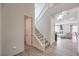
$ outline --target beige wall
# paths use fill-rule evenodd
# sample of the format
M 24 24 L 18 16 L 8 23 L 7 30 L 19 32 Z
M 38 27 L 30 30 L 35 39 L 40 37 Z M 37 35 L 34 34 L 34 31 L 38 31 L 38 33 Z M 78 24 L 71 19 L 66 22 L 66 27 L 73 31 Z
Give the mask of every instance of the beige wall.
M 1 46 L 1 42 L 2 44 L 1 39 L 1 2 L 0 4 L 0 56 L 1 54 L 1 48 L 2 50 Z
M 2 54 L 5 55 L 14 55 L 18 53 L 23 51 L 24 49 L 24 15 L 29 16 L 33 18 L 34 14 L 33 12 L 34 12 L 33 4 L 3 4 L 2 7 L 3 13 L 2 17 L 3 15 L 2 26 L 2 40 L 3 38 L 2 43 Z

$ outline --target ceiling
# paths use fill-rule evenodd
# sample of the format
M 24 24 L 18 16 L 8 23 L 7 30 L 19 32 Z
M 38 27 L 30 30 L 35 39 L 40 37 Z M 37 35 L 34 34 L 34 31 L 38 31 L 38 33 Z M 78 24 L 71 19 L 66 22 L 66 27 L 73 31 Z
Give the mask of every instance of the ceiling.
M 69 20 L 76 20 L 77 16 L 77 11 L 72 12 L 72 10 L 68 10 L 61 12 L 55 15 L 54 17 L 56 20 L 56 21 Z
M 52 16 L 51 17 L 63 11 L 68 10 L 74 8 L 79 7 L 79 3 L 56 3 L 55 5 L 47 10 L 45 14 L 48 16 Z

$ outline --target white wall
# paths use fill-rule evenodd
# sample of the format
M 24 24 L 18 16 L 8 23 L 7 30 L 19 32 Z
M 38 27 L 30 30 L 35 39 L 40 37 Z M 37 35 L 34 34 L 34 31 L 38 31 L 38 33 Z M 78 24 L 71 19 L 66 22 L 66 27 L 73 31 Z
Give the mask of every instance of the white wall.
M 3 40 L 2 45 L 2 54 L 5 55 L 14 55 L 18 53 L 23 51 L 24 49 L 24 18 L 25 14 L 27 16 L 29 16 L 33 18 L 34 14 L 34 11 L 33 4 L 3 4 L 2 7 L 3 14 L 2 27 L 2 40 L 3 38 L 2 42 Z
M 45 3 L 35 3 L 35 20 L 37 18 L 43 9 L 45 5 Z
M 51 35 L 50 44 L 52 45 L 53 42 L 55 42 L 55 20 L 52 16 L 51 21 Z
M 1 40 L 1 2 L 0 4 L 0 56 L 2 51 L 1 50 L 2 50 L 1 45 L 2 41 Z
M 50 19 L 51 21 L 50 17 L 49 17 L 45 15 L 39 20 L 39 21 L 36 25 L 37 29 L 45 36 L 45 39 L 46 37 L 49 41 L 50 37 L 50 28 L 51 30 L 50 26 L 51 24 L 50 23 Z

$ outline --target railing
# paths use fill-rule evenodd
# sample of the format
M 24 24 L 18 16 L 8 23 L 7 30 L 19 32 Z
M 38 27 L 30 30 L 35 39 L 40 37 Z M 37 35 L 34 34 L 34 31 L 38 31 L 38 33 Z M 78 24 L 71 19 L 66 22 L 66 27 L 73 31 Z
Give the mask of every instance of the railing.
M 45 36 L 41 33 L 39 31 L 35 26 L 34 38 L 35 39 L 36 39 L 40 40 L 40 41 L 44 48 L 47 48 L 49 45 L 49 43 Z M 35 38 L 35 37 L 36 37 L 37 38 Z
M 36 27 L 35 29 L 35 34 L 39 40 L 40 40 L 43 45 L 45 44 L 45 39 L 43 35 L 39 32 L 39 29 L 38 31 Z
M 34 33 L 32 36 L 34 36 L 31 38 L 36 39 L 37 39 L 41 45 L 42 46 L 43 46 L 41 42 Z

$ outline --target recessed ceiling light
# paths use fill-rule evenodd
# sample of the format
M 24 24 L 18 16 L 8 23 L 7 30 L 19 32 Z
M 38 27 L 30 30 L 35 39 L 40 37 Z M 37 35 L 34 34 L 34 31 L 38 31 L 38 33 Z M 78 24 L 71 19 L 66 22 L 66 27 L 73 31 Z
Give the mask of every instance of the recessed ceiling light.
M 57 19 L 58 20 L 62 19 L 65 15 L 67 15 L 68 12 L 66 11 L 61 12 L 58 16 Z
M 57 20 L 59 20 L 63 18 L 63 15 L 59 15 L 57 18 Z

